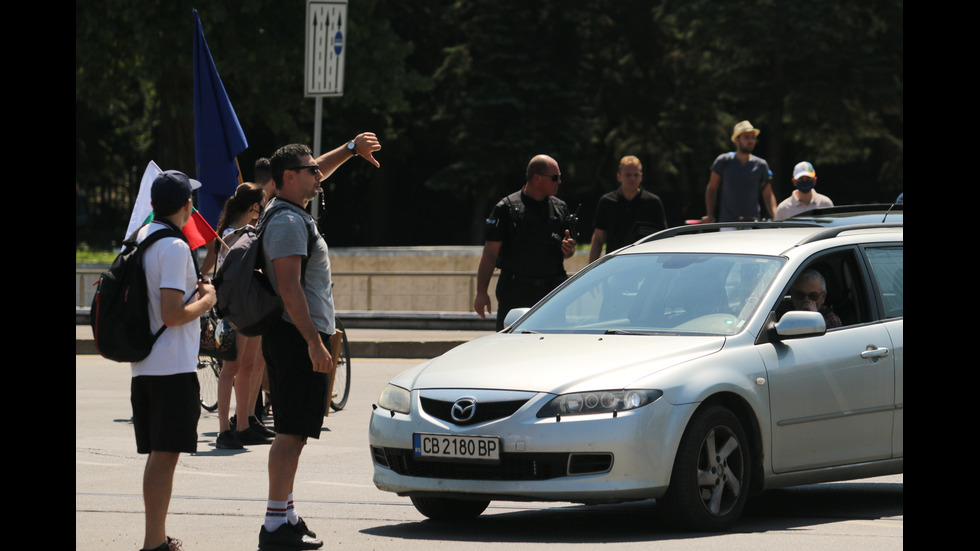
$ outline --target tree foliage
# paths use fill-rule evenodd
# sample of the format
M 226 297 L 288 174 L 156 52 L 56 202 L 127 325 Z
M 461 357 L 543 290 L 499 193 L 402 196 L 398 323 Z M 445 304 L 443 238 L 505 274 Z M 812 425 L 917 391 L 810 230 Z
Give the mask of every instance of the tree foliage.
M 770 161 L 779 198 L 788 195 L 791 166 L 803 159 L 816 165 L 822 191 L 839 203 L 890 201 L 903 189 L 903 7 L 902 0 L 748 0 L 731 4 L 706 0 L 542 0 L 535 2 L 515 0 L 350 0 L 344 97 L 323 99 L 323 148 L 331 148 L 368 129 L 382 137 L 381 169 L 349 162 L 324 185 L 326 208 L 320 225 L 334 245 L 478 244 L 481 222 L 495 200 L 522 185 L 526 162 L 537 152 L 557 158 L 565 175 L 560 194 L 573 208 L 582 203 L 580 230 L 587 239 L 597 198 L 614 186 L 618 158 L 631 153 L 644 161 L 644 185 L 663 197 L 672 225 L 703 214 L 703 193 L 712 157 L 731 148 L 730 131 L 736 121 L 747 119 L 763 130 L 756 153 Z M 312 143 L 314 99 L 302 97 L 305 3 L 301 0 L 242 0 L 233 4 L 204 0 L 149 0 L 144 2 L 76 0 L 76 181 L 87 198 L 91 224 L 76 231 L 77 239 L 100 244 L 119 237 L 144 167 L 149 162 L 194 173 L 192 75 L 193 9 L 197 9 L 214 59 L 250 144 L 239 160 L 246 180 L 255 160 L 290 142 Z

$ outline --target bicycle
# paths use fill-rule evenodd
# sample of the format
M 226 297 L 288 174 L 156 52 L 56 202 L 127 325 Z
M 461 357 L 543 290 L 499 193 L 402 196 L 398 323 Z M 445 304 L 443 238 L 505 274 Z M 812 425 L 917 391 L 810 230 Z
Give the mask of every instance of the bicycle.
M 336 365 L 336 369 L 333 376 L 332 391 L 332 395 L 329 400 L 331 408 L 335 411 L 339 411 L 343 409 L 348 401 L 351 381 L 351 361 L 348 338 L 342 322 L 338 317 L 335 320 L 337 330 L 342 333 L 342 341 Z
M 200 401 L 202 408 L 209 412 L 214 412 L 217 408 L 217 393 L 218 379 L 221 369 L 221 360 L 207 355 L 199 355 L 197 369 L 197 374 L 200 387 Z
M 339 317 L 336 321 L 337 328 L 342 334 L 342 341 L 339 351 L 337 366 L 333 378 L 333 382 L 331 395 L 329 399 L 330 406 L 335 412 L 343 409 L 348 401 L 351 381 L 351 359 L 347 334 Z M 200 388 L 200 400 L 202 408 L 209 412 L 214 412 L 217 408 L 217 386 L 222 364 L 221 360 L 205 355 L 199 355 L 197 372 Z

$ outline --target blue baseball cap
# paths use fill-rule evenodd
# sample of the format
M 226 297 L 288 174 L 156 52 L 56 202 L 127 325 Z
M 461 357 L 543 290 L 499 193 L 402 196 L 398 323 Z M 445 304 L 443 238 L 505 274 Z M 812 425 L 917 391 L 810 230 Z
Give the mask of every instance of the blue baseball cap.
M 190 199 L 193 190 L 200 188 L 202 184 L 198 181 L 190 178 L 180 171 L 168 170 L 157 176 L 154 180 L 151 189 L 151 201 L 155 209 L 166 210 L 182 207 Z

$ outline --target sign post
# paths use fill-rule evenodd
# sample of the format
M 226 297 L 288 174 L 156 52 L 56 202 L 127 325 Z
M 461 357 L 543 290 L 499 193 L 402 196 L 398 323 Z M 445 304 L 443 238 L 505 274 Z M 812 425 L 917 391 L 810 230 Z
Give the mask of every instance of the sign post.
M 343 96 L 345 50 L 347 29 L 347 0 L 307 0 L 306 29 L 305 77 L 305 97 Z
M 306 9 L 305 85 L 304 90 L 305 97 L 315 97 L 315 123 L 313 145 L 313 156 L 317 157 L 321 154 L 322 97 L 338 97 L 343 95 L 344 71 L 348 23 L 347 14 L 347 0 L 307 0 Z M 319 201 L 314 201 L 312 211 L 313 217 L 318 219 Z

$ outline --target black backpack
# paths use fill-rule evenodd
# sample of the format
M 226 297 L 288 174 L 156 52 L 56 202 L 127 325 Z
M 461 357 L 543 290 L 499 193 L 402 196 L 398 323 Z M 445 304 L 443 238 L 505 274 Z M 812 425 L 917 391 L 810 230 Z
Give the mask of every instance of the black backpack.
M 139 229 L 124 241 L 122 252 L 117 256 L 109 269 L 101 274 L 90 311 L 90 321 L 97 350 L 105 358 L 119 362 L 136 362 L 145 359 L 150 353 L 155 342 L 168 326 L 165 325 L 155 332 L 150 326 L 149 301 L 146 276 L 143 264 L 143 254 L 149 247 L 162 238 L 177 237 L 186 242 L 186 237 L 177 227 L 167 223 L 167 227 L 152 233 L 138 244 L 136 239 Z
M 283 314 L 283 304 L 267 274 L 261 238 L 267 221 L 277 212 L 287 207 L 283 206 L 271 206 L 261 219 L 257 229 L 248 228 L 237 230 L 241 234 L 228 251 L 212 282 L 215 287 L 217 300 L 215 310 L 218 317 L 225 320 L 243 336 L 257 336 L 266 333 Z M 310 231 L 307 255 L 303 260 L 301 273 L 305 275 L 305 268 L 316 240 Z M 277 198 L 277 203 L 286 201 Z

